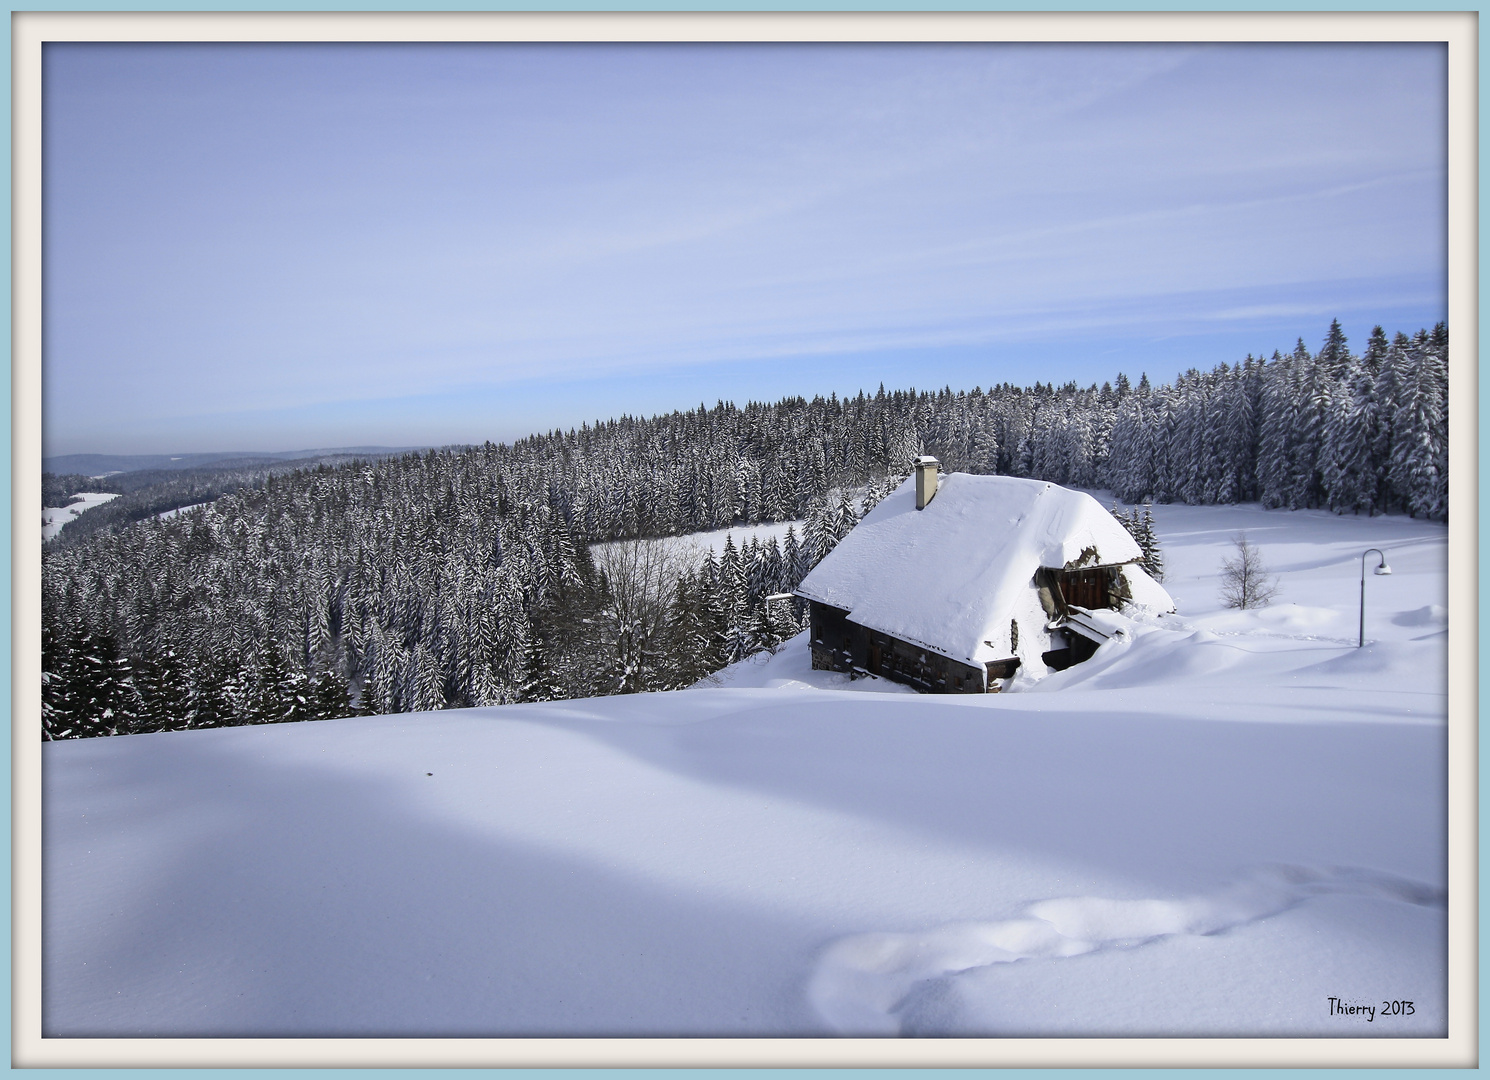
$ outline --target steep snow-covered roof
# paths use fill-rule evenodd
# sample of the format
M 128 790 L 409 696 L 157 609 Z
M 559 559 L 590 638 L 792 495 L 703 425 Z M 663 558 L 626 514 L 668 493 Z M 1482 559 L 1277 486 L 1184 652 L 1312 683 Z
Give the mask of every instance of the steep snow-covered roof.
M 943 477 L 935 497 L 921 512 L 915 509 L 914 478 L 909 479 L 877 505 L 800 584 L 799 595 L 849 611 L 852 621 L 974 665 L 1002 657 L 984 642 L 1007 636 L 1008 622 L 1022 591 L 1031 589 L 1037 567 L 1061 568 L 1080 558 L 1088 548 L 1096 548 L 1096 565 L 1124 564 L 1142 558 L 1141 550 L 1126 530 L 1091 496 L 1044 481 L 953 473 Z

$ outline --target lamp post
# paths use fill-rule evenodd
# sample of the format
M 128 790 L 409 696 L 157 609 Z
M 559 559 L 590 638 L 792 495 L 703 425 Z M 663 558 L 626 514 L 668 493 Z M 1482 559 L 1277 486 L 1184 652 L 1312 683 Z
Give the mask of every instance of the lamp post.
M 1361 558 L 1361 583 L 1360 614 L 1358 648 L 1364 645 L 1364 609 L 1366 557 L 1373 552 L 1377 553 L 1380 557 L 1380 563 L 1374 570 L 1374 574 L 1378 576 L 1389 576 L 1392 572 L 1386 562 L 1384 553 L 1379 549 L 1372 548 L 1365 551 Z

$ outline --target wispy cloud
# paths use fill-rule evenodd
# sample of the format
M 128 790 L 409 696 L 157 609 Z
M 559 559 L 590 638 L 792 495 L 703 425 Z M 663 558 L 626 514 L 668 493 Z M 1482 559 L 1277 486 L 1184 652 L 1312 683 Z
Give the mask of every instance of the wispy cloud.
M 1444 259 L 1443 53 L 1435 46 L 618 46 L 234 47 L 77 45 L 48 49 L 47 439 L 94 438 L 122 411 L 163 424 L 230 399 L 238 409 L 297 409 L 524 383 L 727 365 L 743 359 L 945 349 L 1081 332 L 1161 336 L 1190 326 L 1346 310 L 1405 277 L 1437 282 Z M 1173 310 L 1174 296 L 1290 288 L 1309 286 L 1309 304 L 1216 302 L 1206 315 Z M 1427 287 L 1423 313 L 1427 322 L 1443 309 Z

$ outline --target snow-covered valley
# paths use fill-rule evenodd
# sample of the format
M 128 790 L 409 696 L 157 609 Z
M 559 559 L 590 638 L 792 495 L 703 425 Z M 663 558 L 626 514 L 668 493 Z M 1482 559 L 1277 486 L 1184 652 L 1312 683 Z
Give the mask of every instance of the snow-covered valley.
M 1446 528 L 1434 522 L 1228 507 L 1156 507 L 1175 616 L 1152 619 L 1087 662 L 997 696 L 927 697 L 887 682 L 812 671 L 804 638 L 738 664 L 692 690 L 530 705 L 55 742 L 44 745 L 44 1032 L 56 1036 L 615 1035 L 1442 1036 L 1447 1029 Z M 1281 581 L 1278 599 L 1258 611 L 1225 610 L 1219 598 L 1219 563 L 1243 530 Z M 1394 573 L 1366 578 L 1365 648 L 1356 647 L 1362 551 L 1383 549 Z M 1411 1014 L 1383 1014 L 1382 1002 L 1411 1002 Z

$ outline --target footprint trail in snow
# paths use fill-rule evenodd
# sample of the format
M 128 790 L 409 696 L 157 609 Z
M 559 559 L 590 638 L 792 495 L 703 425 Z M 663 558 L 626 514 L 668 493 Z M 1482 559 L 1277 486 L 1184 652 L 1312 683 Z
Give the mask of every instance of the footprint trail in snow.
M 1278 914 L 1311 897 L 1332 894 L 1375 896 L 1421 906 L 1444 907 L 1445 891 L 1402 878 L 1365 869 L 1274 866 L 1257 870 L 1240 881 L 1210 893 L 1176 900 L 1117 900 L 1089 897 L 1054 898 L 1029 905 L 1020 917 L 1000 921 L 951 923 L 918 933 L 865 933 L 841 939 L 826 949 L 808 985 L 809 1001 L 832 1029 L 847 1035 L 899 1035 L 898 1009 L 917 983 L 999 963 L 1077 956 L 1112 947 L 1130 947 L 1175 934 L 1213 934 Z

